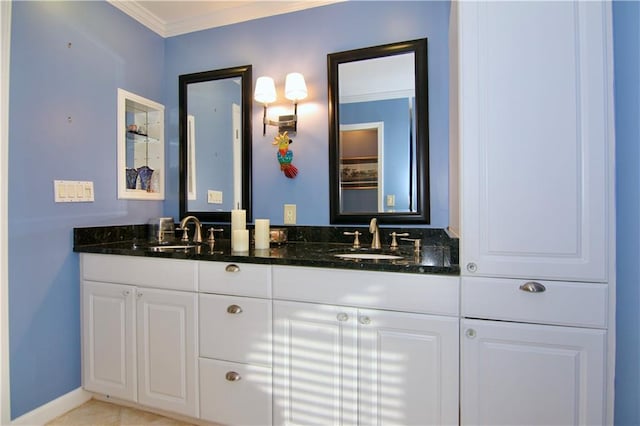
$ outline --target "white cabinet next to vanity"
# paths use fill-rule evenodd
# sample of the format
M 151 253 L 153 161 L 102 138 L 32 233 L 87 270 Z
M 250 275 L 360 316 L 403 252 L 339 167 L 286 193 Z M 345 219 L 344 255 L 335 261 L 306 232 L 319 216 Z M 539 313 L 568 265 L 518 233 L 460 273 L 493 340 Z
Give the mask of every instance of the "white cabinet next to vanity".
M 273 274 L 274 323 L 274 424 L 408 424 L 437 425 L 458 423 L 458 301 L 459 277 L 274 266 Z
M 459 222 L 453 207 L 452 227 L 461 237 L 461 425 L 492 424 L 546 425 L 551 424 L 613 424 L 613 378 L 615 305 L 613 168 L 614 161 L 611 2 L 477 2 L 453 1 L 451 23 L 453 164 L 457 164 L 460 185 Z
M 83 387 L 90 391 L 193 417 L 198 417 L 196 349 L 197 345 L 197 332 L 196 263 L 175 260 L 87 254 L 81 254 L 82 293 Z

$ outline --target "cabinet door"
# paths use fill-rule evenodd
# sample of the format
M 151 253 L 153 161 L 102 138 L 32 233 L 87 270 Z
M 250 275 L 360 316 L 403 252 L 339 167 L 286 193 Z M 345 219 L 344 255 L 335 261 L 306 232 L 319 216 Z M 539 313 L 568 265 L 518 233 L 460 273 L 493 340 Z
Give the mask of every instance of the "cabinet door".
M 359 425 L 399 424 L 412 425 L 458 425 L 458 357 L 459 333 L 458 318 L 452 318 L 373 310 L 359 310 Z
M 610 2 L 533 2 L 457 2 L 459 94 L 459 116 L 462 226 L 461 263 L 463 274 L 590 281 L 605 281 L 607 277 L 609 204 L 611 204 L 613 150 L 611 8 Z
M 605 351 L 606 331 L 599 330 L 476 320 L 462 320 L 461 355 L 461 425 L 589 425 L 604 424 L 605 378 Z
M 196 374 L 197 367 L 196 336 L 196 294 L 192 293 L 152 289 L 137 289 L 137 323 L 139 403 L 195 417 L 198 415 L 197 381 Z
M 82 285 L 82 314 L 83 386 L 87 390 L 132 401 L 136 401 L 136 365 L 134 312 L 135 306 L 134 287 L 107 283 L 84 281 Z
M 292 425 L 357 425 L 357 379 L 356 375 L 357 349 L 357 311 L 351 308 L 303 303 L 276 301 L 274 305 L 274 423 Z

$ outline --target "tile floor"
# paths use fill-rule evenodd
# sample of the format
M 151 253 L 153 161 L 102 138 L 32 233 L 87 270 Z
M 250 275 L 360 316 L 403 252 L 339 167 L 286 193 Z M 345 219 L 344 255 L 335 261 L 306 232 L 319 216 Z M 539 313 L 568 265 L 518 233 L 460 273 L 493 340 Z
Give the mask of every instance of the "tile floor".
M 69 425 L 76 426 L 82 426 L 89 425 L 93 426 L 146 425 L 171 426 L 192 426 L 191 424 L 182 422 L 152 413 L 118 405 L 111 403 L 93 399 L 48 423 L 47 426 Z

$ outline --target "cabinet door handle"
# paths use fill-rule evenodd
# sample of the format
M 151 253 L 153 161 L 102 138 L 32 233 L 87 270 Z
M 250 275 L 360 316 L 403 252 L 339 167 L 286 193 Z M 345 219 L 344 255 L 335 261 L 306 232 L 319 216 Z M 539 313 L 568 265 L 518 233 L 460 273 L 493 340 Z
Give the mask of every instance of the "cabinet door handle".
M 336 317 L 338 321 L 339 321 L 343 322 L 348 320 L 349 318 L 348 314 L 341 312 L 342 313 L 338 313 Z
M 236 372 L 231 371 L 226 373 L 225 377 L 227 381 L 233 381 L 231 382 L 239 381 L 241 378 L 240 374 Z
M 366 325 L 370 324 L 371 322 L 371 321 L 370 317 L 366 316 L 361 316 L 359 321 L 360 321 L 361 324 Z
M 475 330 L 471 328 L 468 328 L 465 333 L 466 337 L 471 339 L 475 338 L 477 334 Z
M 137 296 L 138 298 L 142 297 L 143 293 L 141 292 L 137 292 Z
M 130 294 L 130 290 L 124 290 L 123 293 L 124 296 L 129 296 Z
M 243 312 L 242 308 L 239 306 L 234 304 L 229 306 L 228 305 L 227 312 L 230 314 L 239 314 Z
M 239 272 L 240 270 L 240 268 L 235 264 L 230 264 L 226 266 L 225 271 L 228 272 Z
M 519 287 L 520 290 L 533 293 L 544 292 L 547 288 L 542 284 L 534 281 L 530 281 L 523 284 Z

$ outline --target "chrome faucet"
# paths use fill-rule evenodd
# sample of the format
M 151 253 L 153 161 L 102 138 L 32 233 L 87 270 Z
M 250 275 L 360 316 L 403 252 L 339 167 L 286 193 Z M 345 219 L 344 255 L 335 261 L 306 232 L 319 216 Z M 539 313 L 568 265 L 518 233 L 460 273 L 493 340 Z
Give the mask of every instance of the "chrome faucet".
M 201 243 L 202 241 L 201 222 L 194 216 L 188 216 L 183 218 L 180 223 L 180 227 L 183 231 L 182 241 L 188 241 L 188 231 L 186 226 L 189 221 L 193 221 L 195 226 L 195 234 L 193 240 L 193 242 L 197 243 Z
M 371 246 L 372 249 L 380 249 L 381 245 L 379 235 L 379 229 L 378 225 L 377 220 L 376 218 L 372 218 L 369 225 L 369 231 L 373 234 Z

